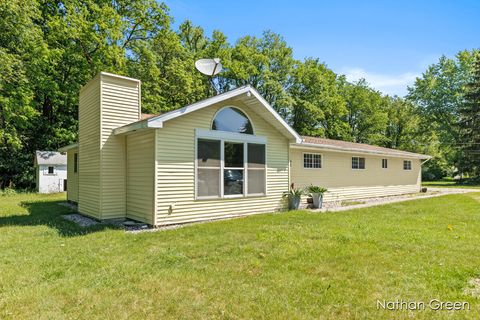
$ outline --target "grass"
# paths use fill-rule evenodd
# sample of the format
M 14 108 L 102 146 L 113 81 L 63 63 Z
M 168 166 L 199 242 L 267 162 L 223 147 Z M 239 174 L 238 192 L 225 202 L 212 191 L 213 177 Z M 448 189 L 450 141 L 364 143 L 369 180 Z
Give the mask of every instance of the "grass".
M 441 179 L 443 180 L 431 181 L 424 181 L 422 182 L 422 186 L 429 187 L 437 187 L 456 188 L 479 189 L 480 189 L 480 184 L 470 183 L 464 183 L 451 179 Z
M 479 318 L 480 301 L 464 292 L 469 279 L 480 276 L 480 256 L 477 251 L 480 237 L 480 193 L 417 200 L 343 212 L 323 214 L 300 211 L 277 214 L 268 214 L 189 226 L 178 229 L 150 233 L 132 234 L 103 226 L 84 229 L 60 218 L 70 210 L 58 205 L 65 195 L 40 195 L 28 194 L 0 197 L 0 319 L 93 319 L 189 319 L 193 318 L 210 319 L 310 319 L 445 318 Z M 393 311 L 377 309 L 377 300 L 429 301 L 434 298 L 444 301 L 469 301 L 471 311 Z

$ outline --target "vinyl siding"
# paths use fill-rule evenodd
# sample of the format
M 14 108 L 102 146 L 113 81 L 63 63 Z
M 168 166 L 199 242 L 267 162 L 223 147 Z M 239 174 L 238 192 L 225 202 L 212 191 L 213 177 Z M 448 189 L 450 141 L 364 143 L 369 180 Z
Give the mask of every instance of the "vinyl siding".
M 138 120 L 140 115 L 140 81 L 127 79 L 100 73 L 82 88 L 80 93 L 79 114 L 79 185 L 78 192 L 79 212 L 100 219 L 120 218 L 126 216 L 126 168 L 125 137 L 113 135 L 112 129 Z
M 80 213 L 101 219 L 100 210 L 100 109 L 100 76 L 97 76 L 84 86 L 81 90 L 79 100 L 79 160 L 78 201 L 79 199 L 78 209 Z
M 287 191 L 289 186 L 288 153 L 288 140 L 278 131 L 256 113 L 254 109 L 240 102 L 225 101 L 166 122 L 163 128 L 156 130 L 157 163 L 156 168 L 156 214 L 155 225 L 161 225 L 215 219 L 235 216 L 274 211 L 284 208 L 282 197 L 283 192 Z M 211 123 L 216 112 L 225 105 L 233 105 L 243 110 L 250 118 L 253 124 L 256 135 L 267 137 L 267 196 L 230 199 L 200 200 L 195 200 L 195 168 L 194 164 L 195 154 L 195 128 L 210 129 Z M 169 214 L 169 207 L 173 205 L 173 211 Z
M 120 218 L 126 216 L 126 161 L 125 136 L 114 136 L 113 129 L 138 120 L 140 115 L 139 86 L 140 82 L 101 74 L 101 137 L 100 141 L 101 155 L 101 215 L 102 219 Z
M 78 169 L 76 173 L 75 171 L 74 173 L 74 154 L 79 152 L 78 151 L 78 148 L 68 150 L 67 155 L 67 200 L 75 202 L 79 203 L 78 202 L 78 187 L 79 189 L 78 180 Z
M 154 205 L 155 153 L 155 130 L 148 130 L 141 132 L 136 132 L 126 136 L 127 146 L 127 185 L 126 216 L 132 219 L 148 223 L 153 225 Z
M 421 160 L 417 159 L 412 159 L 380 156 L 366 155 L 342 152 L 332 152 L 320 150 L 304 149 L 291 148 L 290 152 L 292 181 L 298 187 L 306 187 L 312 184 L 325 187 L 330 191 L 325 194 L 324 201 L 332 201 L 402 194 L 418 192 L 420 188 L 421 178 Z M 322 154 L 322 168 L 316 169 L 309 169 L 303 168 L 303 153 L 318 153 Z M 365 169 L 361 170 L 355 170 L 351 168 L 352 156 L 365 157 L 366 161 Z M 412 160 L 412 170 L 403 170 L 403 160 Z M 388 159 L 388 168 L 382 169 L 382 159 Z

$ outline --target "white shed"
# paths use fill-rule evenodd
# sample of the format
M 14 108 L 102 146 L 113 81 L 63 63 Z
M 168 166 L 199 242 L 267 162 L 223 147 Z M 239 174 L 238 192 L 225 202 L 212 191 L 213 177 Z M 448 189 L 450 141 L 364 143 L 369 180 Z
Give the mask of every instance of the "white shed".
M 49 151 L 36 151 L 35 162 L 37 191 L 40 193 L 52 193 L 67 191 L 67 155 L 59 152 Z

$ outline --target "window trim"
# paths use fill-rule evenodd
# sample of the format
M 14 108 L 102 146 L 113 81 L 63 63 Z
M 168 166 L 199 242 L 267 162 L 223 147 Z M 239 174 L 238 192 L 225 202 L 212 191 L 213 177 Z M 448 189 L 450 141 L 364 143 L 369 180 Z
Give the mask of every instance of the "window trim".
M 215 130 L 210 130 L 195 128 L 194 146 L 195 145 L 193 158 L 194 162 L 194 200 L 213 200 L 239 198 L 260 197 L 264 197 L 268 196 L 267 179 L 268 181 L 268 168 L 267 161 L 268 157 L 267 152 L 267 138 L 263 136 L 257 136 L 249 134 L 238 133 Z M 198 139 L 213 140 L 220 141 L 220 173 L 219 178 L 220 196 L 198 196 L 198 170 L 199 168 L 197 163 L 198 143 Z M 224 172 L 225 168 L 224 163 L 224 145 L 225 141 L 243 143 L 244 147 L 244 175 L 244 183 L 243 194 L 235 195 L 224 195 Z M 260 170 L 265 170 L 265 183 L 264 187 L 265 193 L 248 194 L 248 143 L 265 145 L 265 168 Z
M 219 108 L 215 113 L 210 122 L 210 124 L 209 128 L 211 131 L 228 132 L 242 134 L 242 133 L 228 131 L 216 130 L 212 130 L 213 124 L 218 114 L 223 110 L 227 108 L 231 108 L 236 109 L 240 111 L 246 116 L 250 123 L 252 127 L 252 134 L 245 134 L 248 135 L 255 135 L 256 131 L 256 129 L 251 118 L 248 114 L 247 112 L 246 112 L 241 108 L 237 106 L 233 105 L 226 105 L 224 106 Z
M 388 169 L 388 158 L 383 158 L 381 159 L 382 163 L 382 169 Z M 384 164 L 384 160 L 385 162 L 385 167 Z
M 350 163 L 351 170 L 366 170 L 366 163 L 367 158 L 364 156 L 351 156 Z M 363 158 L 364 160 L 364 168 L 353 168 L 353 158 L 359 158 L 357 159 Z
M 413 170 L 412 161 L 413 160 L 404 159 L 402 163 L 403 166 L 403 170 L 406 171 L 411 171 Z M 410 166 L 409 164 L 409 168 L 406 169 L 405 166 L 405 162 L 409 162 Z
M 55 166 L 47 166 L 46 171 L 44 174 L 44 175 L 48 175 L 53 176 L 51 175 L 56 175 L 55 170 Z M 52 173 L 48 172 L 51 171 L 48 169 L 53 168 Z
M 302 152 L 302 165 L 303 169 L 312 170 L 318 170 L 323 168 L 323 155 L 322 153 L 314 152 Z M 305 167 L 305 154 L 320 155 L 320 167 L 317 168 L 313 167 L 309 168 L 310 167 Z

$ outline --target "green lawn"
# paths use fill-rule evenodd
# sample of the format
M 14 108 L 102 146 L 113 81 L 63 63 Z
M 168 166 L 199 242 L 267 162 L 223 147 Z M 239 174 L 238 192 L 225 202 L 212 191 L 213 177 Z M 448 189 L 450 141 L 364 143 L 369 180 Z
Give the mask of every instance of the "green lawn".
M 450 179 L 442 179 L 444 180 L 430 181 L 424 181 L 423 180 L 422 185 L 428 187 L 440 187 L 457 188 L 478 189 L 480 189 L 480 185 L 478 184 L 462 184 L 457 182 L 457 181 Z
M 21 195 L 0 197 L 0 319 L 93 319 L 192 319 L 226 319 L 255 318 L 276 319 L 425 318 L 479 318 L 480 300 L 463 293 L 469 279 L 480 276 L 480 193 L 417 200 L 378 207 L 331 213 L 313 213 L 301 211 L 277 214 L 268 214 L 195 225 L 173 230 L 136 234 L 103 227 L 82 229 L 59 217 L 69 211 L 58 204 L 65 195 Z M 471 311 L 399 311 L 377 310 L 376 300 L 429 301 L 433 298 L 448 301 L 469 301 Z

